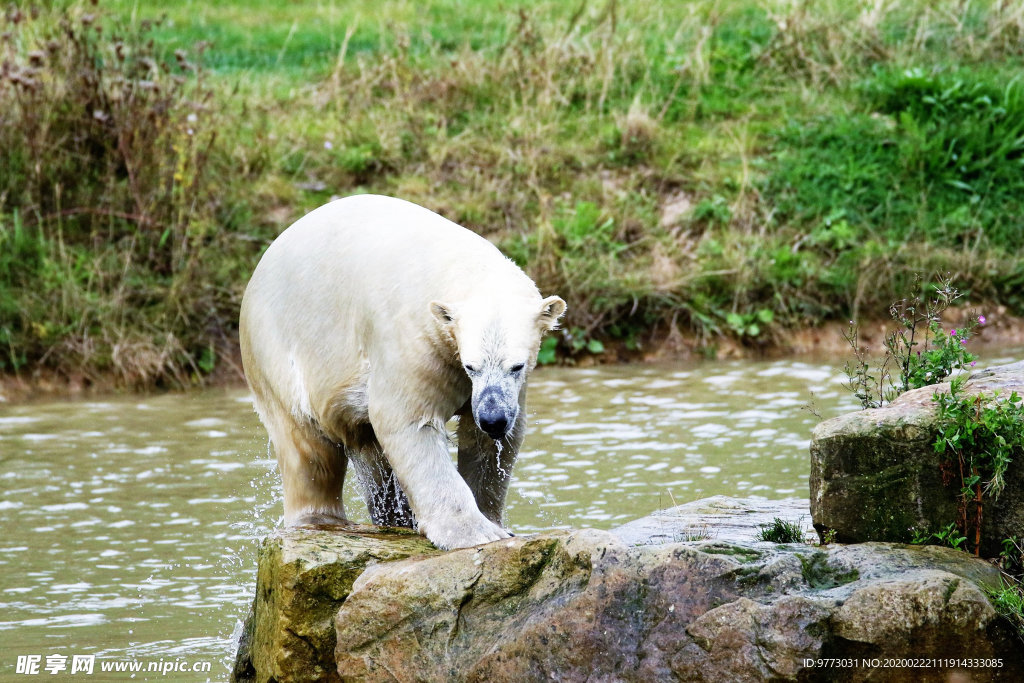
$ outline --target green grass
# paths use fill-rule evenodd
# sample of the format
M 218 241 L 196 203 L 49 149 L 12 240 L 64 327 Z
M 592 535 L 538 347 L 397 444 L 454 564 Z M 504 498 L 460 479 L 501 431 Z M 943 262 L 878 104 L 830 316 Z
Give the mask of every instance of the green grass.
M 982 241 L 1013 252 L 1024 246 L 1024 81 L 1010 73 L 933 73 L 920 69 L 879 71 L 861 83 L 860 110 L 788 125 L 778 136 L 775 171 L 766 182 L 767 195 L 775 201 L 780 219 L 808 224 L 814 245 L 830 250 L 870 236 L 899 242 L 924 238 L 937 244 L 956 247 Z
M 802 524 L 802 520 L 795 522 L 789 522 L 777 517 L 770 524 L 760 525 L 760 529 L 756 536 L 755 540 L 763 542 L 780 543 L 804 543 L 804 530 Z
M 1024 588 L 1013 580 L 1004 578 L 999 589 L 987 591 L 988 596 L 997 612 L 1009 621 L 1016 630 L 1019 636 L 1024 640 Z
M 0 370 L 23 372 L 44 367 L 89 379 L 111 374 L 133 387 L 193 383 L 231 354 L 241 292 L 262 250 L 289 223 L 330 198 L 363 191 L 397 195 L 428 206 L 486 236 L 524 267 L 546 293 L 560 293 L 571 305 L 559 356 L 591 354 L 611 338 L 641 349 L 677 325 L 712 346 L 721 334 L 755 346 L 782 338 L 785 329 L 882 310 L 920 273 L 949 273 L 972 303 L 998 302 L 1024 314 L 1024 147 L 1024 86 L 1014 80 L 1024 48 L 1024 11 L 1012 3 L 917 0 L 874 11 L 872 3 L 820 2 L 501 2 L 441 0 L 372 3 L 290 2 L 165 2 L 101 1 L 97 9 L 82 1 L 3 20 L 9 69 L 0 86 Z M 33 65 L 30 53 L 65 34 L 55 30 L 64 16 L 80 41 Z M 39 80 L 38 93 L 11 80 L 20 74 Z

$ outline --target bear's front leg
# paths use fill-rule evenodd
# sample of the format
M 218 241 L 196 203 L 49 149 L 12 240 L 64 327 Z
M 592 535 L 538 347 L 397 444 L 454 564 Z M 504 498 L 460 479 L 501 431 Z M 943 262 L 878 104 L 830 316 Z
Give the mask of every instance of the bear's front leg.
M 437 420 L 423 425 L 391 430 L 376 428 L 377 436 L 407 498 L 417 522 L 419 532 L 441 549 L 465 548 L 510 537 L 509 533 L 482 514 L 469 487 L 459 474 L 449 455 L 443 422 Z

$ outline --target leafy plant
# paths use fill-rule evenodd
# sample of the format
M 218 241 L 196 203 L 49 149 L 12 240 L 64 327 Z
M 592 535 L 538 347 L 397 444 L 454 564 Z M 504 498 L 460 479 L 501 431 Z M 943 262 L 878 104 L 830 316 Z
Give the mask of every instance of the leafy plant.
M 931 533 L 926 530 L 914 530 L 911 543 L 917 545 L 938 545 L 966 551 L 966 545 L 967 538 L 961 534 L 955 523 L 951 523 L 937 532 Z
M 944 481 L 959 483 L 957 494 L 958 519 L 936 532 L 914 529 L 912 542 L 918 544 L 931 543 L 968 550 L 968 532 L 973 531 L 973 553 L 980 554 L 984 501 L 986 493 L 996 499 L 1004 487 L 1006 472 L 1011 462 L 1024 453 L 1024 408 L 1021 397 L 1015 392 L 1002 401 L 997 394 L 968 395 L 962 391 L 968 378 L 962 375 L 951 379 L 949 392 L 936 392 L 932 398 L 937 404 L 937 434 L 934 450 L 951 458 L 941 465 Z M 875 369 L 858 340 L 858 330 L 852 322 L 846 337 L 856 356 L 856 363 L 844 366 L 850 388 L 865 409 L 880 407 L 906 391 L 944 382 L 955 372 L 974 365 L 975 357 L 964 349 L 975 326 L 987 322 L 983 317 L 972 318 L 967 326 L 944 332 L 939 323 L 941 313 L 961 295 L 948 281 L 940 279 L 932 299 L 924 296 L 918 279 L 916 296 L 893 303 L 889 314 L 898 324 L 897 329 L 887 335 L 884 342 L 885 355 Z
M 949 393 L 936 393 L 933 398 L 938 405 L 937 425 L 938 433 L 934 446 L 936 452 L 952 457 L 944 466 L 944 471 L 952 473 L 952 479 L 960 484 L 957 494 L 958 514 L 957 526 L 966 534 L 973 529 L 974 554 L 980 554 L 984 499 L 984 494 L 996 499 L 1005 486 L 1005 476 L 1010 463 L 1024 456 L 1024 403 L 1021 396 L 1015 392 L 1001 401 L 998 393 L 969 395 L 962 392 L 965 378 L 958 378 L 951 382 Z M 973 505 L 973 513 L 968 509 Z
M 584 350 L 592 354 L 599 354 L 604 352 L 605 348 L 601 341 L 589 336 L 586 331 L 581 328 L 575 327 L 565 336 L 574 355 Z
M 761 309 L 752 313 L 729 313 L 726 317 L 726 322 L 730 329 L 739 337 L 758 337 L 762 331 L 761 325 L 766 325 L 772 323 L 774 316 L 773 312 L 769 309 Z
M 974 363 L 977 357 L 964 349 L 976 326 L 976 319 L 972 319 L 965 327 L 951 329 L 947 336 L 937 322 L 932 322 L 928 327 L 928 333 L 925 337 L 924 349 L 915 355 L 907 352 L 916 343 L 907 339 L 905 333 L 900 340 L 887 339 L 887 345 L 892 345 L 892 352 L 901 370 L 900 378 L 902 391 L 919 388 L 943 382 L 954 372 L 967 367 Z
M 570 251 L 579 251 L 594 249 L 613 254 L 617 254 L 629 246 L 617 237 L 614 218 L 604 214 L 598 206 L 591 202 L 578 202 L 572 212 L 564 212 L 552 221 L 553 230 L 563 241 L 563 248 Z
M 853 392 L 864 408 L 877 408 L 889 403 L 906 391 L 943 382 L 954 372 L 974 364 L 976 357 L 966 351 L 965 346 L 981 318 L 972 318 L 965 327 L 952 329 L 947 335 L 942 329 L 940 323 L 941 316 L 951 303 L 961 296 L 948 279 L 940 279 L 932 299 L 924 295 L 919 277 L 916 284 L 917 293 L 911 298 L 898 301 L 890 305 L 890 315 L 898 326 L 884 338 L 885 354 L 874 370 L 866 348 L 860 346 L 858 329 L 852 320 L 848 330 L 844 334 L 856 357 L 856 363 L 846 363 L 843 369 L 848 379 L 847 388 Z
M 547 365 L 554 364 L 557 360 L 557 349 L 559 342 L 558 338 L 553 335 L 548 335 L 542 340 L 539 351 L 537 361 L 541 365 Z
M 215 350 L 212 346 L 206 347 L 208 348 L 203 349 L 196 362 L 196 364 L 201 371 L 207 374 L 211 373 L 215 368 L 217 359 Z

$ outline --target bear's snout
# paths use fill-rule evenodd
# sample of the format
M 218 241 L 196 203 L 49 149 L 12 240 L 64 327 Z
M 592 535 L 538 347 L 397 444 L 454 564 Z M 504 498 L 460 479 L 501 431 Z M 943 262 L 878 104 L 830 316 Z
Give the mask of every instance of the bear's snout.
M 508 425 L 508 421 L 503 411 L 498 410 L 494 410 L 480 414 L 480 428 L 493 439 L 497 440 L 505 436 L 507 432 Z
M 514 418 L 509 416 L 507 407 L 499 390 L 493 387 L 488 387 L 481 394 L 476 415 L 478 425 L 490 438 L 497 440 L 505 437 Z

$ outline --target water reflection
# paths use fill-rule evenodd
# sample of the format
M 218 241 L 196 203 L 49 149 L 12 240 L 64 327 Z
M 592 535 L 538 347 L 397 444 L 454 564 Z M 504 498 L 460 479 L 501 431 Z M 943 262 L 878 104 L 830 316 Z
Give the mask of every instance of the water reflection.
M 844 376 L 829 365 L 789 361 L 769 364 L 738 362 L 683 369 L 668 367 L 621 367 L 580 370 L 562 369 L 545 373 L 531 388 L 531 410 L 538 418 L 516 471 L 515 492 L 535 506 L 526 508 L 512 497 L 509 515 L 518 528 L 528 530 L 561 526 L 610 526 L 671 504 L 718 494 L 771 497 L 807 496 L 809 430 L 818 421 L 807 408 L 812 400 L 819 414 L 837 414 L 857 407 L 841 385 Z
M 221 662 L 234 619 L 251 594 L 252 538 L 277 522 L 271 515 L 255 515 L 273 502 L 271 462 L 265 457 L 265 441 L 246 395 L 212 392 L 190 396 L 24 405 L 4 408 L 0 421 L 0 511 L 4 532 L 0 545 L 0 623 L 7 655 L 0 666 L 12 671 L 16 654 L 97 654 L 106 658 L 200 656 L 216 661 L 212 680 L 223 679 Z
M 245 392 L 209 391 L 195 394 L 0 407 L 0 629 L 7 654 L 0 665 L 6 675 L 18 654 L 96 654 L 106 659 L 130 657 L 151 661 L 180 657 L 215 662 L 210 680 L 225 680 L 232 631 L 252 597 L 256 540 L 280 523 L 279 480 L 263 432 Z M 835 367 L 821 363 L 782 361 L 542 370 L 532 379 L 529 409 L 532 423 L 509 493 L 508 520 L 515 531 L 524 532 L 567 526 L 611 527 L 664 506 L 718 494 L 782 498 L 807 495 L 809 433 L 819 419 L 804 408 L 810 403 L 824 418 L 857 408 Z M 350 485 L 345 497 L 353 517 L 367 519 L 360 498 Z M 170 674 L 152 679 L 197 680 L 194 674 Z

